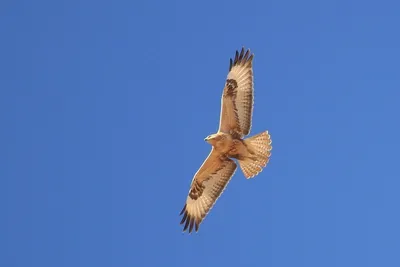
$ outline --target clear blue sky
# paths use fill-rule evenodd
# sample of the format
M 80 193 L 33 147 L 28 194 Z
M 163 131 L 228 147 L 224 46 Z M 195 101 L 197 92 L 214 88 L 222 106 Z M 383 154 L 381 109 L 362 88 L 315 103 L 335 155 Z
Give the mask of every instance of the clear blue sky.
M 202 1 L 7 1 L 0 3 L 0 211 L 0 267 L 111 266 L 252 266 L 304 266 L 309 267 L 400 266 L 400 173 L 399 169 L 400 63 L 400 3 L 396 1 Z M 240 171 L 235 176 L 196 234 L 183 234 L 179 214 L 184 204 L 192 178 L 211 148 L 203 139 L 218 128 L 221 95 L 231 56 L 244 45 L 254 51 L 255 104 L 252 134 L 269 129 L 274 143 L 270 165 L 256 178 L 248 182 Z

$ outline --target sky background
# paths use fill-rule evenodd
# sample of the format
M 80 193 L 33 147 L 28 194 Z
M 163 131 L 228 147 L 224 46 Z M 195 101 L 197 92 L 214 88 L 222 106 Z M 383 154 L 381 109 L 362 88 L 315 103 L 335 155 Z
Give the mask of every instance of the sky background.
M 325 266 L 400 266 L 400 173 L 399 169 L 400 63 L 400 1 L 309 1 L 134 1 L 7 1 L 0 2 L 0 267 L 111 266 L 252 266 Z M 239 170 L 196 234 L 182 233 L 179 214 L 185 202 L 191 180 L 211 149 L 203 139 L 218 129 L 221 95 L 231 58 L 243 45 L 254 51 L 255 105 L 251 135 L 269 129 L 273 142 L 272 158 L 266 169 L 254 179 L 247 181 Z

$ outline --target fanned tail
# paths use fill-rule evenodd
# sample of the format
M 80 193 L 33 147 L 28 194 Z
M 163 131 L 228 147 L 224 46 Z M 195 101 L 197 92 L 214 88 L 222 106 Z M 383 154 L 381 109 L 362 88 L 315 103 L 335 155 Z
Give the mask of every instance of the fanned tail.
M 268 162 L 271 155 L 272 146 L 271 145 L 272 141 L 268 131 L 266 131 L 246 139 L 244 141 L 248 151 L 248 156 L 244 157 L 245 158 L 239 160 L 240 166 L 244 174 L 247 179 L 252 178 L 261 172 Z

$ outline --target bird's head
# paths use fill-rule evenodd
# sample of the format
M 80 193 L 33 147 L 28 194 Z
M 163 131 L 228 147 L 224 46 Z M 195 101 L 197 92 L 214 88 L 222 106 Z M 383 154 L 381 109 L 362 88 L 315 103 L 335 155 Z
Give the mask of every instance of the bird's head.
M 204 140 L 209 143 L 212 144 L 216 141 L 217 141 L 218 137 L 218 135 L 214 134 L 210 134 L 212 135 L 208 135 Z

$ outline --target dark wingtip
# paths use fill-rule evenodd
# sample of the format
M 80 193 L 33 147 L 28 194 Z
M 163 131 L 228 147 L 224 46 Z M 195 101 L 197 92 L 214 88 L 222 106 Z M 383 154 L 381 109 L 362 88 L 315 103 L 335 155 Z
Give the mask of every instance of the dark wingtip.
M 236 50 L 234 62 L 234 65 L 237 64 L 239 57 L 239 52 Z
M 179 215 L 182 215 L 186 209 L 187 204 L 185 204 L 182 210 Z
M 188 204 L 185 204 L 181 212 L 180 213 L 181 216 L 183 213 L 183 217 L 180 223 L 181 225 L 185 223 L 183 230 L 184 233 L 188 228 L 190 226 L 190 222 L 195 218 L 192 218 L 192 216 L 190 216 L 186 209 L 187 205 Z
M 199 229 L 199 226 L 202 220 L 201 218 L 196 218 L 188 213 L 186 209 L 186 203 L 181 213 L 179 214 L 182 215 L 183 213 L 183 217 L 180 223 L 181 225 L 184 224 L 183 231 L 181 232 L 185 232 L 187 229 L 189 234 L 193 232 L 194 229 L 196 233 L 197 233 Z
M 248 60 L 248 61 L 252 61 L 254 57 L 254 54 L 251 54 L 251 55 Z
M 193 229 L 195 219 L 194 221 L 194 217 L 192 217 L 190 221 L 189 232 L 190 233 L 191 233 Z
M 242 60 L 243 58 L 244 52 L 244 48 L 243 46 L 239 56 L 239 60 Z
M 180 223 L 181 224 L 183 224 L 187 218 L 188 213 L 186 212 L 185 212 L 183 217 Z
M 248 49 L 245 54 L 244 57 L 244 58 L 248 58 L 250 51 L 249 49 Z
M 190 219 L 191 219 L 190 214 L 189 216 L 187 216 L 185 225 L 184 226 L 183 232 L 184 231 L 186 231 L 189 225 Z
M 244 48 L 246 47 L 242 46 L 241 50 L 236 50 L 234 59 L 231 58 L 230 61 L 229 71 L 231 70 L 233 66 L 235 66 L 239 64 L 243 65 L 247 63 L 247 62 L 251 62 L 253 59 L 254 55 L 255 54 L 251 53 L 250 49 L 246 49 Z

